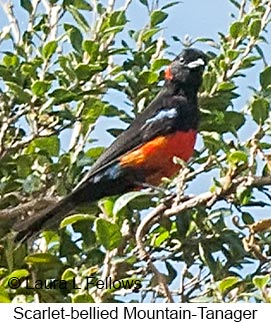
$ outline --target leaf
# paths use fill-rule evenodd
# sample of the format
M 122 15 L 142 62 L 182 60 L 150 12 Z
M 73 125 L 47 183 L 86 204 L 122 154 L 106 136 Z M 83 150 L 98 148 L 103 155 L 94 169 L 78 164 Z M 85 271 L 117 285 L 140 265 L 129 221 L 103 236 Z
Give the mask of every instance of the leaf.
M 265 68 L 260 74 L 260 83 L 262 88 L 265 89 L 271 84 L 271 66 L 269 66 Z
M 167 270 L 168 270 L 167 281 L 168 284 L 171 284 L 176 277 L 177 277 L 178 273 L 178 272 L 171 263 L 167 261 L 165 262 L 166 266 Z
M 240 278 L 233 276 L 229 276 L 219 282 L 218 287 L 219 291 L 223 294 L 233 288 L 236 284 L 236 283 L 240 281 Z
M 104 152 L 105 148 L 103 147 L 93 147 L 95 148 L 90 148 L 85 154 L 86 156 L 95 160 Z
M 253 224 L 255 222 L 253 217 L 252 217 L 250 213 L 246 212 L 243 212 L 242 215 L 242 220 L 244 223 L 245 224 Z
M 182 2 L 180 1 L 176 1 L 172 2 L 168 4 L 163 6 L 161 9 L 164 10 L 176 5 L 180 4 Z
M 245 123 L 245 118 L 243 114 L 235 111 L 227 111 L 224 115 L 224 123 L 227 128 L 234 133 Z
M 158 33 L 161 29 L 162 28 L 152 28 L 150 29 L 146 29 L 148 30 L 144 31 L 141 37 L 142 42 L 143 41 L 146 41 L 150 39 L 153 36 Z
M 68 9 L 68 10 L 71 14 L 78 25 L 85 32 L 87 32 L 90 28 L 90 27 L 87 21 L 84 16 L 84 15 L 81 14 L 78 9 L 73 6 L 69 6 Z M 79 29 L 78 28 L 73 26 L 73 27 L 79 31 Z M 81 41 L 82 43 L 82 38 Z
M 33 160 L 29 154 L 24 155 L 23 153 L 22 155 L 18 156 L 18 157 L 16 160 L 17 170 L 19 178 L 26 178 L 31 172 L 32 174 L 32 168 Z
M 249 27 L 249 33 L 253 38 L 257 38 L 259 35 L 261 31 L 261 20 L 259 19 L 255 19 L 251 24 Z
M 70 0 L 70 5 L 74 6 L 75 7 L 80 10 L 84 10 L 91 11 L 94 9 L 92 7 L 87 1 L 83 0 L 72 0 L 71 2 Z
M 253 284 L 260 290 L 264 290 L 270 280 L 270 274 L 267 274 L 263 276 L 257 276 L 253 277 Z
M 73 280 L 77 275 L 76 271 L 72 268 L 68 268 L 62 273 L 61 277 L 61 280 L 68 281 Z
M 68 34 L 71 42 L 71 44 L 76 51 L 81 52 L 82 48 L 83 37 L 81 32 L 78 28 L 73 26 L 69 24 L 64 24 L 64 30 L 69 33 Z
M 244 23 L 236 21 L 238 22 L 234 22 L 230 27 L 230 33 L 231 37 L 235 39 L 241 35 L 242 33 L 243 28 L 243 24 Z
M 165 230 L 164 232 L 159 233 L 159 234 L 155 239 L 155 240 L 153 244 L 154 247 L 160 247 L 163 242 L 168 240 L 170 236 L 169 231 Z
M 33 10 L 33 7 L 30 0 L 21 0 L 20 3 L 21 7 L 25 9 L 27 11 L 28 11 L 29 14 L 31 14 Z
M 147 7 L 148 7 L 148 0 L 139 0 L 140 2 L 141 3 Z
M 267 100 L 263 98 L 255 98 L 251 104 L 250 106 L 251 112 L 253 119 L 257 124 L 261 124 L 262 125 L 269 116 L 269 104 Z
M 52 136 L 48 137 L 40 138 L 35 139 L 32 143 L 33 146 L 41 150 L 43 150 L 47 152 L 50 156 L 58 156 L 60 148 L 60 139 L 57 137 L 59 136 Z
M 116 137 L 120 135 L 123 131 L 123 129 L 115 128 L 111 128 L 113 129 L 107 129 L 106 131 L 112 135 L 114 137 Z
M 53 41 L 51 41 L 45 44 L 42 49 L 42 56 L 47 60 L 49 60 L 51 57 L 55 52 L 57 48 L 57 43 L 54 39 Z
M 159 75 L 155 72 L 149 71 L 143 71 L 138 75 L 140 84 L 152 84 L 158 81 L 158 79 Z
M 103 69 L 103 67 L 101 65 L 97 64 L 79 64 L 75 70 L 76 75 L 79 80 L 83 80 L 87 81 L 88 80 L 95 74 L 102 71 Z
M 15 277 L 19 279 L 21 279 L 29 276 L 30 274 L 30 272 L 26 269 L 18 269 L 16 270 L 15 270 L 6 277 L 8 279 Z
M 24 103 L 29 104 L 32 98 L 30 94 L 23 89 L 22 86 L 19 85 L 13 82 L 10 82 L 6 81 L 6 84 L 10 89 L 16 96 L 16 99 L 18 103 Z
M 132 201 L 138 198 L 142 197 L 151 196 L 151 195 L 152 194 L 141 191 L 136 191 L 138 192 L 129 192 L 119 197 L 115 202 L 113 209 L 113 215 L 115 216 Z
M 97 42 L 90 40 L 85 40 L 84 42 L 83 40 L 82 47 L 84 51 L 86 51 L 93 62 L 96 60 L 99 54 L 99 46 L 98 42 Z
M 218 85 L 217 91 L 231 91 L 235 89 L 236 89 L 236 85 L 233 82 L 229 81 L 227 82 L 223 82 Z
M 70 102 L 77 99 L 78 97 L 79 96 L 75 93 L 71 91 L 69 91 L 63 88 L 57 88 L 59 89 L 55 89 L 53 92 L 49 93 L 49 96 L 54 98 L 54 104 L 57 105 L 68 102 Z
M 61 264 L 61 262 L 57 256 L 52 255 L 48 253 L 35 253 L 37 254 L 32 254 L 28 256 L 25 258 L 25 262 L 29 265 L 33 265 L 48 264 L 52 264 L 56 265 L 57 264 Z
M 99 240 L 104 247 L 105 249 L 110 251 L 114 249 L 119 246 L 119 245 L 122 240 L 122 236 L 118 225 L 110 222 L 100 218 L 96 220 L 96 224 L 97 236 Z
M 154 27 L 158 25 L 164 21 L 168 16 L 168 14 L 160 10 L 156 10 L 152 11 L 152 12 L 150 16 L 150 19 L 151 27 Z
M 151 65 L 152 70 L 156 71 L 161 69 L 163 67 L 169 64 L 170 62 L 170 60 L 166 59 L 157 59 L 153 61 L 152 66 Z
M 3 58 L 3 62 L 5 66 L 9 68 L 13 67 L 13 68 L 17 66 L 19 64 L 19 60 L 18 56 L 11 53 L 7 53 Z
M 234 165 L 241 163 L 239 162 L 247 163 L 248 159 L 248 157 L 246 153 L 242 151 L 238 150 L 239 151 L 235 151 L 228 154 L 227 158 L 228 162 Z
M 243 206 L 247 205 L 251 200 L 251 188 L 246 187 L 246 186 L 241 185 L 237 187 L 236 194 L 237 198 L 240 202 L 239 203 Z
M 61 229 L 69 225 L 75 224 L 76 223 L 80 221 L 84 221 L 88 220 L 93 221 L 97 218 L 93 215 L 87 214 L 76 214 L 67 217 L 61 221 L 60 226 Z
M 76 294 L 72 299 L 72 303 L 95 303 L 95 302 L 92 296 L 90 295 L 86 292 L 85 292 L 81 294 Z
M 8 294 L 3 287 L 0 287 L 0 303 L 11 303 L 11 301 Z
M 31 89 L 36 96 L 41 96 L 43 95 L 50 89 L 51 83 L 47 81 L 36 81 L 31 85 Z

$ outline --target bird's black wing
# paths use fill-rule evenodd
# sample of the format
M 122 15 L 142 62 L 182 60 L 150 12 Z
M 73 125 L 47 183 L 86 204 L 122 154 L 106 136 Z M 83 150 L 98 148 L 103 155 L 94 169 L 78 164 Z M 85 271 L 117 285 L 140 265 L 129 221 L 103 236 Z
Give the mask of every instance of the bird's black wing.
M 162 89 L 159 94 L 150 104 L 131 124 L 127 129 L 123 131 L 98 159 L 76 188 L 83 182 L 88 181 L 86 180 L 101 170 L 105 168 L 110 164 L 124 155 L 129 152 L 160 135 L 165 135 L 174 131 L 178 127 L 177 123 L 181 123 L 179 112 L 187 108 L 187 102 L 185 97 L 181 96 L 175 96 L 173 97 L 168 95 L 166 89 Z

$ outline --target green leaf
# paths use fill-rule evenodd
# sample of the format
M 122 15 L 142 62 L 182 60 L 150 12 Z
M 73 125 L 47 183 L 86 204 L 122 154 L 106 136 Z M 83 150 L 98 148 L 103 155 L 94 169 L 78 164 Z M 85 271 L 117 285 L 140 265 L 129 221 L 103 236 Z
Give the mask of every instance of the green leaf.
M 78 97 L 79 96 L 75 93 L 71 91 L 69 91 L 63 88 L 58 88 L 49 94 L 49 96 L 54 98 L 54 103 L 55 105 L 62 104 L 68 102 L 70 102 L 77 99 Z
M 97 236 L 99 240 L 104 247 L 105 249 L 110 251 L 118 247 L 122 240 L 122 236 L 118 225 L 110 222 L 100 218 L 96 220 L 96 224 Z
M 156 247 L 160 247 L 163 242 L 169 239 L 170 236 L 169 231 L 165 230 L 164 232 L 158 233 L 160 234 L 156 237 L 153 245 Z
M 234 133 L 245 123 L 245 118 L 243 114 L 235 111 L 226 111 L 224 115 L 224 121 L 225 127 L 229 127 L 227 128 Z
M 139 0 L 140 2 L 141 3 L 147 7 L 148 7 L 148 0 Z
M 70 2 L 69 5 L 71 5 L 80 10 L 84 10 L 91 11 L 94 9 L 92 7 L 87 1 L 83 0 L 71 0 L 66 2 Z
M 69 5 L 68 10 L 71 14 L 79 27 L 85 32 L 87 32 L 90 28 L 90 27 L 87 21 L 83 15 L 73 6 L 70 6 Z M 74 27 L 74 28 L 78 29 L 75 27 Z
M 0 303 L 11 303 L 11 301 L 9 297 L 9 295 L 5 290 L 5 288 L 1 287 L 0 288 Z
M 152 28 L 150 29 L 146 29 L 148 30 L 144 31 L 141 37 L 142 42 L 143 41 L 146 41 L 150 39 L 153 36 L 158 33 L 161 29 L 162 28 Z
M 160 10 L 156 10 L 152 11 L 152 12 L 150 16 L 151 27 L 154 27 L 158 25 L 164 21 L 168 16 L 168 14 Z
M 33 7 L 30 0 L 21 0 L 20 3 L 21 7 L 25 9 L 27 11 L 28 11 L 29 14 L 31 14 L 33 10 Z
M 234 165 L 235 165 L 241 162 L 243 163 L 247 163 L 248 159 L 248 157 L 246 153 L 242 151 L 238 150 L 236 151 L 234 151 L 228 154 L 227 158 L 228 162 Z
M 161 9 L 164 10 L 176 5 L 180 4 L 182 2 L 180 1 L 176 1 L 172 2 L 168 4 L 163 6 Z
M 99 46 L 98 42 L 97 42 L 90 40 L 85 40 L 84 42 L 83 40 L 82 46 L 83 50 L 87 52 L 90 58 L 94 61 L 96 60 L 99 54 Z
M 170 62 L 170 60 L 166 59 L 155 59 L 157 60 L 153 61 L 152 66 L 151 65 L 152 70 L 156 71 L 161 69 L 163 67 L 169 64 Z
M 242 215 L 242 221 L 246 224 L 253 224 L 255 221 L 253 217 L 252 217 L 250 213 L 246 212 L 243 212 Z
M 21 178 L 26 178 L 32 171 L 32 167 L 33 161 L 30 155 L 20 155 L 16 160 L 17 169 L 18 173 L 18 176 Z
M 72 268 L 68 268 L 62 273 L 61 278 L 61 280 L 69 281 L 74 279 L 73 278 L 77 276 L 77 275 L 76 271 Z
M 79 64 L 75 70 L 76 75 L 79 80 L 84 80 L 86 81 L 90 79 L 93 75 L 102 71 L 103 71 L 104 67 L 98 64 Z
M 57 137 L 59 136 L 52 136 L 48 137 L 43 137 L 35 139 L 32 143 L 33 146 L 41 150 L 43 150 L 47 152 L 50 156 L 58 156 L 60 148 L 60 139 Z
M 15 277 L 19 279 L 21 279 L 29 276 L 30 274 L 30 272 L 26 269 L 19 269 L 15 270 L 6 277 L 6 279 L 9 279 Z
M 89 214 L 76 214 L 67 217 L 61 221 L 60 226 L 61 229 L 69 225 L 71 225 L 78 222 L 79 221 L 84 221 L 88 220 L 93 221 L 97 218 L 93 215 Z
M 72 303 L 95 303 L 95 302 L 92 296 L 90 295 L 86 292 L 81 294 L 77 294 L 73 297 L 72 298 Z
M 250 108 L 253 119 L 257 124 L 261 124 L 262 125 L 268 117 L 269 115 L 269 104 L 267 100 L 263 98 L 255 98 L 251 104 Z
M 10 68 L 15 67 L 19 64 L 19 60 L 18 56 L 11 53 L 7 53 L 3 58 L 3 63 L 6 67 Z
M 234 22 L 230 27 L 230 33 L 231 37 L 235 39 L 241 35 L 243 31 L 243 24 L 244 23 L 236 21 L 238 22 Z
M 44 81 L 36 81 L 31 85 L 31 89 L 36 96 L 42 96 L 50 89 L 51 83 L 52 82 Z
M 29 265 L 33 265 L 48 264 L 61 264 L 61 262 L 57 256 L 52 255 L 48 253 L 35 253 L 37 254 L 32 254 L 28 256 L 25 258 L 25 262 Z
M 247 186 L 239 185 L 236 191 L 236 196 L 239 201 L 240 201 L 239 203 L 243 206 L 247 205 L 251 200 L 251 188 L 245 187 Z
M 140 72 L 139 76 L 139 80 L 140 84 L 150 84 L 154 83 L 158 81 L 158 77 L 159 77 L 157 73 L 156 72 L 148 71 L 143 71 L 141 72 Z
M 240 278 L 233 276 L 229 276 L 219 282 L 218 287 L 219 291 L 223 294 L 223 293 L 227 292 L 234 287 L 235 287 L 236 283 L 238 283 L 240 280 Z
M 143 197 L 150 196 L 150 194 L 145 193 L 147 192 L 140 191 L 136 191 L 138 192 L 129 192 L 119 197 L 115 202 L 113 209 L 113 215 L 115 216 L 132 201 L 138 198 Z
M 104 152 L 105 148 L 103 147 L 93 147 L 95 148 L 91 148 L 85 153 L 86 157 L 87 157 L 91 158 L 95 160 Z
M 166 265 L 167 271 L 168 269 L 167 282 L 169 284 L 171 284 L 176 277 L 177 277 L 178 273 L 178 272 L 170 262 L 166 261 L 165 263 Z
M 255 19 L 251 24 L 249 27 L 249 33 L 253 38 L 257 38 L 259 35 L 261 31 L 261 20 L 259 19 Z
M 226 81 L 228 82 L 223 82 L 218 85 L 217 91 L 231 91 L 235 89 L 236 89 L 236 85 L 231 81 Z
M 64 24 L 64 30 L 69 33 L 68 34 L 71 42 L 71 44 L 76 51 L 81 52 L 82 48 L 83 37 L 81 32 L 78 28 L 73 26 L 69 24 Z
M 257 276 L 253 277 L 253 284 L 260 290 L 264 290 L 270 280 L 270 274 L 267 274 L 263 276 Z
M 271 66 L 269 66 L 265 68 L 260 74 L 260 83 L 263 89 L 266 89 L 271 83 Z
M 54 39 L 53 41 L 51 41 L 45 44 L 42 49 L 42 56 L 47 60 L 49 60 L 51 57 L 55 52 L 57 48 L 57 43 Z
M 13 82 L 10 82 L 6 81 L 6 84 L 10 89 L 16 96 L 16 101 L 17 99 L 18 103 L 24 103 L 29 104 L 32 98 L 32 96 L 22 88 L 23 87 Z

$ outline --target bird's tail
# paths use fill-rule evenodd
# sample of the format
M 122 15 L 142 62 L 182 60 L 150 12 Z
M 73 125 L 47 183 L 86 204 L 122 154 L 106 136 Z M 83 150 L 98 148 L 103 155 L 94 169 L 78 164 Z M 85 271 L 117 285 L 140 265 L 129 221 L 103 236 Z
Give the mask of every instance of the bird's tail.
M 16 232 L 15 241 L 22 242 L 33 236 L 37 235 L 41 230 L 46 229 L 52 227 L 57 224 L 70 212 L 75 208 L 74 200 L 69 198 L 69 195 L 59 201 L 57 204 L 50 208 L 45 210 L 38 214 L 29 217 L 29 218 L 15 224 L 13 228 Z

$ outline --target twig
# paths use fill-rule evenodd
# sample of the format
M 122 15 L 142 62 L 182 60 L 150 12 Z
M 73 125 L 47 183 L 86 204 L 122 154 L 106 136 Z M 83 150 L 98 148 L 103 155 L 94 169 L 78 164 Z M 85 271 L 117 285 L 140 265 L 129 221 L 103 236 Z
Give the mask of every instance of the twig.
M 18 45 L 20 43 L 21 39 L 20 31 L 18 22 L 13 12 L 13 5 L 10 1 L 6 3 L 4 3 L 1 1 L 0 3 L 10 23 L 14 38 L 14 43 Z

